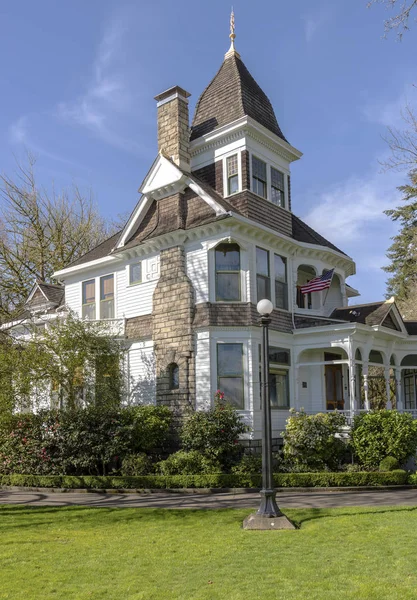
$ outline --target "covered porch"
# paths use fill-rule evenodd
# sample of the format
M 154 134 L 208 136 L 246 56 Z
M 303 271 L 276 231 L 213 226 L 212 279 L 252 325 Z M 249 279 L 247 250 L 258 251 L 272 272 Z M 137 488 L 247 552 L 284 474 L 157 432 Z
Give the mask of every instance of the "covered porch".
M 327 339 L 316 339 L 316 344 L 311 340 L 306 348 L 305 338 L 302 345 L 297 345 L 294 351 L 294 394 L 292 405 L 298 410 L 302 408 L 309 414 L 336 410 L 345 414 L 349 423 L 353 417 L 361 412 L 375 409 L 394 408 L 402 412 L 408 412 L 417 419 L 417 348 L 414 354 L 400 348 L 391 340 L 357 334 L 341 336 L 340 331 L 338 336 L 326 336 Z M 308 336 L 300 334 L 300 338 Z

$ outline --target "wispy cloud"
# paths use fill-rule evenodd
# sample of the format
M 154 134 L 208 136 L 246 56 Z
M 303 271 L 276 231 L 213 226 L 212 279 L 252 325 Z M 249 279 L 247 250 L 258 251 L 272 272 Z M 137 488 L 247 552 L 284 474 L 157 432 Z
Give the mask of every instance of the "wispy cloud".
M 58 154 L 46 150 L 32 140 L 29 133 L 30 127 L 30 121 L 29 116 L 24 115 L 11 124 L 8 131 L 10 144 L 18 146 L 21 145 L 28 151 L 35 154 L 40 155 L 58 162 L 68 165 L 74 166 L 78 168 L 82 166 Z
M 389 263 L 386 252 L 398 227 L 382 212 L 399 204 L 399 194 L 396 189 L 403 181 L 403 176 L 397 172 L 379 173 L 376 168 L 370 170 L 367 175 L 360 177 L 353 176 L 330 187 L 317 194 L 304 198 L 304 206 L 314 203 L 314 207 L 307 211 L 303 218 L 307 223 L 353 258 L 356 262 L 357 274 L 351 284 L 360 290 L 362 296 L 360 301 L 365 302 L 381 299 L 385 292 L 386 277 L 380 269 Z
M 91 79 L 85 90 L 73 101 L 60 103 L 57 108 L 57 113 L 59 117 L 69 122 L 85 127 L 106 142 L 135 153 L 141 149 L 135 142 L 119 134 L 114 124 L 117 116 L 127 111 L 131 102 L 131 94 L 122 68 L 123 58 L 123 41 L 126 37 L 127 29 L 126 19 L 120 17 L 112 20 L 105 30 L 97 50 L 96 56 L 92 66 Z
M 411 107 L 417 105 L 417 90 L 415 86 L 411 84 L 406 86 L 397 97 L 386 101 L 376 100 L 369 100 L 362 108 L 362 112 L 368 121 L 392 128 L 402 128 L 404 125 L 403 114 L 407 106 Z
M 330 13 L 324 10 L 316 14 L 305 15 L 303 18 L 304 24 L 304 33 L 307 44 L 312 41 L 316 34 L 329 19 L 330 17 Z
M 336 240 L 339 245 L 352 243 L 364 238 L 371 227 L 385 226 L 389 221 L 382 211 L 395 206 L 398 202 L 398 195 L 395 188 L 403 182 L 400 174 L 391 172 L 386 174 L 371 172 L 368 177 L 352 177 L 333 186 L 319 194 L 315 202 L 315 206 L 304 217 L 308 224 L 324 235 Z

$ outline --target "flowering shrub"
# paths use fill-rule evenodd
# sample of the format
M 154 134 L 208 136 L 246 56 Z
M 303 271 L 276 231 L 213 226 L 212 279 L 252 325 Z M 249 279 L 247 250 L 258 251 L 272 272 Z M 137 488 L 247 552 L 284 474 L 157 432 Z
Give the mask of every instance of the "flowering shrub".
M 397 460 L 399 464 L 404 464 L 410 456 L 416 453 L 417 445 L 417 422 L 413 420 L 411 415 L 393 410 L 379 410 L 361 414 L 355 418 L 351 436 L 353 449 L 360 463 L 365 466 L 377 468 L 383 459 L 389 456 Z
M 145 406 L 126 408 L 118 408 L 90 406 L 86 408 L 67 411 L 45 410 L 35 414 L 31 413 L 13 416 L 0 428 L 0 473 L 18 473 L 44 475 L 65 474 L 85 475 L 92 474 L 103 475 L 119 467 L 123 458 L 128 455 L 143 452 L 150 452 L 163 448 L 167 441 L 171 424 L 172 412 L 166 407 Z
M 214 407 L 207 411 L 194 412 L 184 423 L 181 433 L 182 446 L 188 451 L 195 450 L 211 460 L 218 461 L 225 470 L 238 461 L 242 454 L 243 450 L 238 441 L 240 435 L 248 431 L 248 427 L 244 424 L 234 407 L 224 401 L 224 393 L 217 391 L 215 397 Z
M 302 410 L 298 412 L 292 409 L 291 414 L 287 421 L 286 429 L 283 434 L 284 446 L 283 453 L 285 461 L 297 471 L 337 470 L 339 466 L 346 449 L 344 442 L 335 435 L 347 424 L 344 416 L 338 413 L 320 413 L 313 415 L 308 415 Z

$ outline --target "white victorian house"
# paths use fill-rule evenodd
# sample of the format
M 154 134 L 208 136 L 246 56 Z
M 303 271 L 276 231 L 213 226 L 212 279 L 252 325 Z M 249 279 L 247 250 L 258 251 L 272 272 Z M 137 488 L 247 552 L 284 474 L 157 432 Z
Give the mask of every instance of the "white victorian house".
M 268 297 L 274 305 L 270 330 L 270 376 L 273 428 L 275 438 L 283 430 L 290 406 L 312 413 L 337 409 L 352 417 L 357 411 L 384 405 L 416 413 L 417 372 L 417 323 L 404 322 L 393 300 L 349 307 L 348 300 L 360 294 L 346 283 L 355 272 L 354 260 L 295 216 L 291 200 L 291 164 L 303 155 L 289 143 L 280 128 L 270 101 L 255 81 L 232 45 L 220 68 L 199 98 L 190 128 L 188 112 L 188 92 L 177 86 L 157 96 L 158 154 L 140 186 L 140 198 L 123 230 L 55 275 L 56 285 L 36 284 L 26 307 L 42 322 L 43 316 L 63 315 L 67 307 L 84 318 L 111 320 L 127 347 L 131 400 L 167 404 L 179 412 L 190 406 L 202 411 L 211 406 L 216 390 L 220 389 L 252 427 L 252 438 L 260 438 L 260 353 L 261 335 L 256 308 L 259 299 Z M 335 269 L 330 289 L 303 295 L 299 287 L 329 269 Z

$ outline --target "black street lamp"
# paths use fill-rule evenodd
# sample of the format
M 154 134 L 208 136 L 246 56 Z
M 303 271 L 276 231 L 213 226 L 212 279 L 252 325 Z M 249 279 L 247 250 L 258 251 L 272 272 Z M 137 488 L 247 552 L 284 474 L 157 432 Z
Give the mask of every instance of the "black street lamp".
M 260 323 L 262 327 L 261 367 L 261 391 L 262 413 L 262 477 L 261 502 L 257 513 L 248 516 L 243 523 L 244 529 L 294 529 L 293 525 L 280 510 L 276 502 L 276 492 L 274 488 L 272 462 L 272 436 L 269 379 L 269 333 L 268 328 L 271 321 L 270 315 L 274 309 L 271 300 L 263 299 L 258 302 L 257 307 L 258 312 L 261 316 Z

